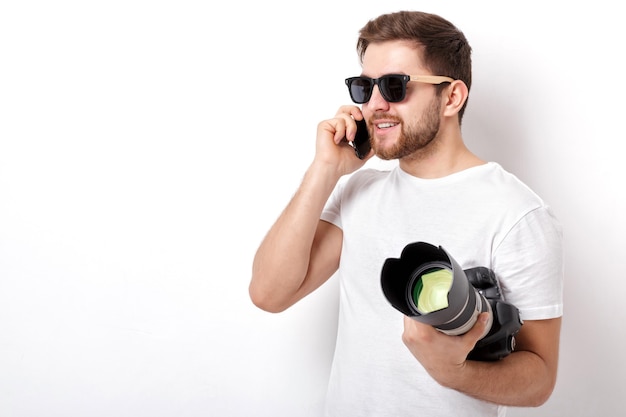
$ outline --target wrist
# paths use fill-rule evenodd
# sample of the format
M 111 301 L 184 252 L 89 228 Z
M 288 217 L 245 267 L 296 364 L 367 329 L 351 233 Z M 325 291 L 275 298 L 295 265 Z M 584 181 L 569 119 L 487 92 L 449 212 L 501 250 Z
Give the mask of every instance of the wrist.
M 304 177 L 319 184 L 326 185 L 327 187 L 334 188 L 337 183 L 343 175 L 337 164 L 332 163 L 315 159 L 308 168 Z

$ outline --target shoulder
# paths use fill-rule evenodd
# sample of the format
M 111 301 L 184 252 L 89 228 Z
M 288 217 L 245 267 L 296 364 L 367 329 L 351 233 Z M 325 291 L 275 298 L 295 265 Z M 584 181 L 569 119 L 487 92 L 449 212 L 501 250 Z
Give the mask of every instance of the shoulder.
M 484 180 L 480 182 L 486 191 L 490 193 L 492 198 L 498 199 L 510 207 L 524 207 L 528 211 L 546 207 L 544 200 L 532 189 L 516 175 L 506 170 L 500 164 L 493 162 L 489 162 L 485 167 L 482 173 Z

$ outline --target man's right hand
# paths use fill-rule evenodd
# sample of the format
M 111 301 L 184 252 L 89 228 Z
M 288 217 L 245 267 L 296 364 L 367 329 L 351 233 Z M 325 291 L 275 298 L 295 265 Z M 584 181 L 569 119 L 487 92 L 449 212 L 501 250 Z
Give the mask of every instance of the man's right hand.
M 315 162 L 324 164 L 329 169 L 334 169 L 338 177 L 352 173 L 361 167 L 374 155 L 373 151 L 369 152 L 364 159 L 359 159 L 356 155 L 354 149 L 349 143 L 354 139 L 357 128 L 355 120 L 359 120 L 364 119 L 361 111 L 357 106 L 351 105 L 347 105 L 339 108 L 334 118 L 322 121 L 318 124 L 317 135 Z

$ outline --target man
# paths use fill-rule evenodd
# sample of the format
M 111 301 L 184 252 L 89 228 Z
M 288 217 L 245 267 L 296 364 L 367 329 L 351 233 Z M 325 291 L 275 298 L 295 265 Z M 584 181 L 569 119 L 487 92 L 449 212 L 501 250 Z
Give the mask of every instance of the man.
M 496 163 L 483 161 L 465 146 L 460 130 L 471 83 L 471 49 L 462 32 L 438 15 L 416 12 L 400 12 L 383 15 L 367 23 L 361 31 L 357 46 L 363 75 L 346 80 L 352 98 L 361 108 L 351 105 L 341 107 L 335 117 L 318 124 L 315 156 L 294 196 L 262 242 L 254 259 L 250 295 L 256 306 L 271 312 L 281 312 L 322 285 L 336 272 L 340 283 L 340 306 L 337 342 L 328 390 L 327 415 L 340 417 L 373 416 L 503 416 L 507 406 L 540 406 L 551 396 L 556 380 L 562 308 L 562 250 L 560 226 L 551 211 L 535 193 Z M 443 247 L 464 268 L 483 266 L 494 271 L 506 301 L 516 306 L 524 323 L 516 337 L 515 351 L 498 361 L 472 361 L 466 358 L 486 329 L 489 313 L 484 313 L 466 334 L 451 336 L 401 314 L 390 306 L 380 289 L 380 271 L 386 259 L 399 256 L 404 246 L 417 240 Z M 360 160 L 349 143 L 356 135 L 356 121 L 363 119 L 367 122 L 372 150 Z M 361 168 L 374 154 L 385 160 L 398 159 L 398 166 L 387 172 Z

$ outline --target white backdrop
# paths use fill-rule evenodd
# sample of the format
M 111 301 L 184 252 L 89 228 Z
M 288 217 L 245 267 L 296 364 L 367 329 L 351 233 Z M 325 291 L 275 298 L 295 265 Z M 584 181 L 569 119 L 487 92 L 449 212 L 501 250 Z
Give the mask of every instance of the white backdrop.
M 509 416 L 610 416 L 625 408 L 626 366 L 623 298 L 625 262 L 624 119 L 623 45 L 626 34 L 617 3 L 603 0 L 552 5 L 548 2 L 380 1 L 247 2 L 109 0 L 105 1 L 21 1 L 0 4 L 0 417 L 319 416 L 334 343 L 337 286 L 334 280 L 288 311 L 275 315 L 253 308 L 247 294 L 252 258 L 259 242 L 295 190 L 313 154 L 316 125 L 349 101 L 342 79 L 360 72 L 354 47 L 359 27 L 379 13 L 409 8 L 439 13 L 462 28 L 474 49 L 475 78 L 463 133 L 469 146 L 485 159 L 497 160 L 537 191 L 554 209 L 564 226 L 567 276 L 559 379 L 553 396 L 542 408 L 510 410 Z

